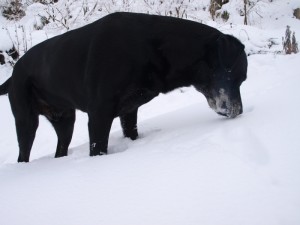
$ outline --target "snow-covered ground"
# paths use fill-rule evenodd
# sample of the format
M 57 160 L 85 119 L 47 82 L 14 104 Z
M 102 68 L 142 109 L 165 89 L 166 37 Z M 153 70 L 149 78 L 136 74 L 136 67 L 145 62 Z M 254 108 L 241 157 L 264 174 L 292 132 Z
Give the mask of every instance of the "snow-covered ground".
M 77 112 L 76 126 L 68 157 L 54 159 L 56 136 L 51 126 L 44 118 L 40 117 L 40 124 L 32 151 L 30 164 L 16 164 L 18 149 L 13 118 L 7 96 L 0 96 L 0 225 L 80 225 L 84 224 L 95 225 L 200 225 L 300 225 L 300 141 L 299 136 L 300 118 L 300 96 L 299 92 L 300 74 L 299 70 L 300 54 L 286 55 L 273 53 L 281 49 L 281 38 L 288 23 L 300 41 L 300 20 L 293 19 L 287 12 L 294 7 L 297 1 L 286 1 L 274 0 L 272 4 L 262 1 L 266 6 L 268 18 L 253 20 L 253 26 L 242 26 L 237 18 L 232 25 L 210 21 L 205 22 L 241 39 L 246 46 L 247 52 L 252 54 L 248 59 L 248 79 L 242 84 L 241 91 L 245 113 L 235 119 L 227 119 L 219 116 L 210 109 L 204 97 L 192 88 L 184 88 L 158 97 L 140 109 L 138 126 L 141 139 L 131 141 L 122 137 L 119 121 L 115 120 L 111 131 L 109 145 L 109 155 L 98 157 L 89 157 L 88 144 L 87 117 L 83 112 Z M 0 84 L 9 77 L 11 72 L 10 66 L 4 64 L 0 69 Z M 45 31 L 34 31 L 32 35 L 38 43 L 44 39 Z M 278 44 L 269 48 L 270 39 L 274 40 Z M 260 51 L 267 54 L 254 54 Z

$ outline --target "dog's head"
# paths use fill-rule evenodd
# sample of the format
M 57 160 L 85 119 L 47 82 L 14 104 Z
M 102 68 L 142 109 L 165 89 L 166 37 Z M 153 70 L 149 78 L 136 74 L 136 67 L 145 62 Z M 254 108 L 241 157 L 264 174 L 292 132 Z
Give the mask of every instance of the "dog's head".
M 244 45 L 235 38 L 228 35 L 222 35 L 208 48 L 207 62 L 209 69 L 209 75 L 205 74 L 201 75 L 201 79 L 195 86 L 197 90 L 204 94 L 210 107 L 218 114 L 232 118 L 236 117 L 243 112 L 243 108 L 240 93 L 240 87 L 243 81 L 245 81 L 247 76 L 247 58 L 244 49 Z

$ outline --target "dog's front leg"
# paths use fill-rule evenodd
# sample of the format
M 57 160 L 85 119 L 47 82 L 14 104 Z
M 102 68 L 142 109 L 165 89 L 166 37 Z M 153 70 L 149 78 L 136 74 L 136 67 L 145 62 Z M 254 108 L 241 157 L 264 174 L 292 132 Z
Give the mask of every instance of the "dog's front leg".
M 88 113 L 89 120 L 88 124 L 90 141 L 90 156 L 104 155 L 107 154 L 107 150 L 109 134 L 114 117 L 113 111 L 112 111 L 110 107 L 104 106 L 102 106 L 95 109 Z

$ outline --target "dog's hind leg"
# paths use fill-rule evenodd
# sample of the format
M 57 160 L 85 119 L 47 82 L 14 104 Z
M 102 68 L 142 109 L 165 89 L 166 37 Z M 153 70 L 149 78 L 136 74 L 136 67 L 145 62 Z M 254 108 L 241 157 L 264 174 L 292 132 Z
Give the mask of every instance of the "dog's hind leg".
M 74 128 L 75 118 L 75 109 L 71 109 L 64 112 L 55 119 L 52 119 L 48 118 L 55 130 L 57 135 L 58 141 L 56 151 L 55 158 L 66 156 L 67 156 L 68 152 L 68 148 L 72 138 Z
M 19 146 L 19 153 L 18 162 L 29 162 L 30 154 L 35 135 L 39 122 L 38 118 L 38 114 L 32 106 L 30 96 L 25 88 L 22 91 L 20 87 L 19 90 L 12 92 L 9 96 L 13 113 L 15 118 L 16 129 Z
M 138 109 L 137 109 L 133 111 L 124 115 L 120 116 L 121 125 L 123 130 L 124 137 L 127 137 L 131 139 L 132 140 L 136 140 L 138 136 L 137 125 L 137 115 Z
M 27 118 L 25 120 L 15 117 L 16 119 L 16 128 L 19 145 L 19 153 L 18 162 L 29 162 L 30 154 L 33 143 L 38 125 L 38 115 L 36 114 L 31 113 L 25 117 Z

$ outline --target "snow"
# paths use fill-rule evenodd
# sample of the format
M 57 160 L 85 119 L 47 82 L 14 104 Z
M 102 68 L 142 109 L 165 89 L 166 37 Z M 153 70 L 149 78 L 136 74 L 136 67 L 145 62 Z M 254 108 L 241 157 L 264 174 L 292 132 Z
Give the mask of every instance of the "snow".
M 0 29 L 0 51 L 7 51 L 11 49 L 13 45 L 11 39 L 10 39 L 8 34 L 6 33 L 8 32 L 3 29 Z
M 114 121 L 110 135 L 108 156 L 89 157 L 88 145 L 87 116 L 78 111 L 69 157 L 54 159 L 56 136 L 51 126 L 44 118 L 40 117 L 40 124 L 32 151 L 30 164 L 16 163 L 18 148 L 13 118 L 7 96 L 0 96 L 0 224 L 9 225 L 23 224 L 28 225 L 79 225 L 83 224 L 100 225 L 170 225 L 200 225 L 300 225 L 300 146 L 299 135 L 300 119 L 299 70 L 300 54 L 284 55 L 275 53 L 281 49 L 281 36 L 283 36 L 286 24 L 290 24 L 296 35 L 300 33 L 300 22 L 285 14 L 289 2 L 290 8 L 295 6 L 297 1 L 275 1 L 271 3 L 263 2 L 270 9 L 266 13 L 271 15 L 276 6 L 283 10 L 281 18 L 261 21 L 260 25 L 246 26 L 237 23 L 232 25 L 219 22 L 209 22 L 224 32 L 232 34 L 241 39 L 246 46 L 246 51 L 251 54 L 248 58 L 248 77 L 241 87 L 244 110 L 243 114 L 234 119 L 229 119 L 219 116 L 209 108 L 205 98 L 192 88 L 184 88 L 159 96 L 144 106 L 140 108 L 138 126 L 140 138 L 134 142 L 123 138 L 118 118 Z M 9 65 L 0 65 L 0 84 L 12 73 Z M 42 41 L 49 30 L 32 32 L 36 42 Z M 278 38 L 278 45 L 267 47 L 269 38 Z M 265 54 L 257 54 L 261 49 Z

